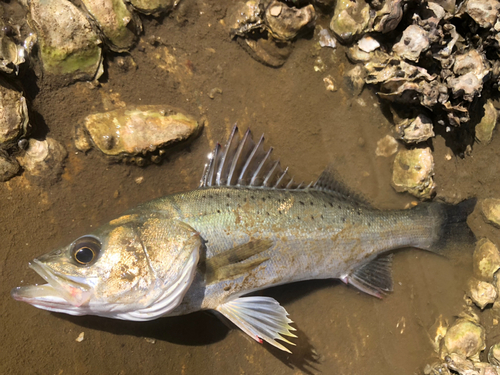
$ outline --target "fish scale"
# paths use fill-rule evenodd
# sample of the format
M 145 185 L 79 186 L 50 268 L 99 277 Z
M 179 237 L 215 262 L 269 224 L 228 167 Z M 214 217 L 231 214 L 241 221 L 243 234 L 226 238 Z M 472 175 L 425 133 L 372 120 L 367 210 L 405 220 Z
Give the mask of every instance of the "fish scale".
M 466 224 L 467 215 L 474 209 L 475 200 L 471 199 L 454 206 L 435 202 L 422 204 L 407 210 L 382 211 L 372 207 L 342 184 L 331 168 L 326 169 L 314 185 L 297 184 L 263 146 L 264 136 L 255 144 L 248 130 L 241 138 L 236 126 L 224 147 L 217 145 L 207 164 L 198 189 L 157 199 L 135 208 L 66 246 L 34 260 L 30 265 L 48 284 L 15 288 L 11 293 L 14 298 L 46 310 L 78 315 L 89 314 L 127 320 L 144 321 L 202 310 L 217 311 L 258 342 L 266 341 L 279 349 L 291 352 L 283 343 L 294 345 L 285 337 L 295 337 L 287 311 L 273 298 L 247 294 L 272 286 L 303 280 L 338 278 L 366 293 L 379 297 L 392 290 L 392 250 L 411 247 L 438 252 L 457 243 L 473 244 L 474 238 Z

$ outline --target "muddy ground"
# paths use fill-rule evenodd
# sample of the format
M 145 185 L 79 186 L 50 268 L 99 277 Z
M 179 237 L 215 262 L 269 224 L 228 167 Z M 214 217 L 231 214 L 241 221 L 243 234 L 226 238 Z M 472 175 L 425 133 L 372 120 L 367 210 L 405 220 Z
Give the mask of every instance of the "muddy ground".
M 236 329 L 229 329 L 217 317 L 205 312 L 144 323 L 127 322 L 95 317 L 74 317 L 42 311 L 11 299 L 11 288 L 43 281 L 27 265 L 31 259 L 68 243 L 139 203 L 176 192 L 197 188 L 207 155 L 216 142 L 225 140 L 235 122 L 243 129 L 250 127 L 255 135 L 266 134 L 266 145 L 275 147 L 275 153 L 299 180 L 313 181 L 327 164 L 332 163 L 352 189 L 363 193 L 378 209 L 402 208 L 415 198 L 395 192 L 390 185 L 393 157 L 375 157 L 376 142 L 390 132 L 393 125 L 384 115 L 376 95 L 366 88 L 360 96 L 353 96 L 346 88 L 342 77 L 349 68 L 343 49 L 320 49 L 314 36 L 297 40 L 294 51 L 283 67 L 276 69 L 257 63 L 229 36 L 222 22 L 229 2 L 185 0 L 171 15 L 158 19 L 143 17 L 144 33 L 136 47 L 124 58 L 134 60 L 137 69 L 123 70 L 116 56 L 106 55 L 105 73 L 98 88 L 84 82 L 60 88 L 48 79 L 25 78 L 26 93 L 35 116 L 33 125 L 37 136 L 49 135 L 65 145 L 69 153 L 64 174 L 58 183 L 36 184 L 22 175 L 0 185 L 0 315 L 0 374 L 13 374 L 418 374 L 434 354 L 427 331 L 440 316 L 451 321 L 462 309 L 466 281 L 470 272 L 471 248 L 461 249 L 445 257 L 410 249 L 397 252 L 394 262 L 395 291 L 381 301 L 335 281 L 312 281 L 283 286 L 265 291 L 283 304 L 294 321 L 299 334 L 291 356 L 267 345 L 259 345 Z M 144 167 L 111 162 L 94 149 L 85 155 L 73 146 L 74 125 L 86 115 L 109 106 L 110 97 L 129 104 L 169 104 L 206 121 L 202 134 L 187 148 L 173 154 L 161 164 Z M 457 200 L 469 197 L 500 197 L 500 137 L 496 132 L 490 145 L 474 144 L 471 155 L 461 158 L 452 154 L 441 135 L 432 140 L 438 197 Z M 498 244 L 500 232 L 485 224 L 476 211 L 469 220 L 477 236 L 487 235 Z M 491 313 L 482 313 L 482 322 L 488 330 L 488 344 L 498 339 L 500 328 L 493 326 Z M 326 91 L 323 77 L 333 75 L 339 89 L 334 92 Z M 326 65 L 320 73 L 313 68 L 319 56 Z M 84 331 L 84 341 L 74 341 Z M 326 27 L 327 17 L 317 20 Z M 153 35 L 158 43 L 147 43 Z

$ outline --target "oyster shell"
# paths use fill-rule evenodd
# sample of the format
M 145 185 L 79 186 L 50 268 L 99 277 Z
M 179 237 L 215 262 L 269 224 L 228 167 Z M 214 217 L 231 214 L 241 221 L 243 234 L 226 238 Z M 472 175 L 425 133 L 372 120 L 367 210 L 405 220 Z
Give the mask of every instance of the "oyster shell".
M 463 75 L 470 72 L 474 73 L 478 78 L 482 80 L 485 76 L 489 74 L 490 70 L 489 64 L 484 54 L 479 52 L 475 49 L 471 49 L 464 53 L 458 54 L 455 57 L 455 62 L 453 66 L 453 72 L 458 75 Z
M 454 97 L 456 98 L 462 95 L 465 100 L 472 101 L 481 91 L 483 86 L 481 81 L 477 77 L 474 73 L 471 72 L 464 75 L 453 78 L 448 78 L 447 82 L 452 91 Z
M 3 153 L 0 149 L 0 182 L 4 182 L 10 179 L 16 175 L 19 171 L 19 165 L 15 160 L 11 158 L 4 152 Z
M 377 147 L 375 151 L 376 156 L 379 156 L 388 157 L 396 153 L 399 145 L 395 138 L 387 134 L 384 138 L 380 139 L 377 143 Z
M 412 119 L 406 119 L 396 124 L 396 132 L 401 140 L 405 141 L 407 143 L 416 143 L 423 142 L 435 136 L 433 129 L 433 125 L 432 120 L 423 114 L 419 114 L 416 118 Z
M 463 359 L 465 358 L 474 360 L 478 360 L 480 352 L 486 347 L 485 342 L 485 330 L 478 322 L 465 318 L 459 318 L 448 330 L 444 338 L 441 356 L 443 358 L 452 354 L 458 354 Z
M 123 52 L 128 51 L 131 46 L 136 42 L 136 34 L 141 28 L 141 24 L 139 19 L 134 13 L 129 10 L 124 1 L 120 0 L 81 0 L 88 12 L 95 21 L 97 26 L 101 31 L 110 49 L 117 52 Z
M 481 207 L 484 217 L 488 223 L 492 224 L 500 229 L 500 199 L 489 198 L 482 201 Z
M 465 7 L 465 11 L 479 26 L 484 28 L 488 28 L 492 27 L 495 23 L 499 14 L 500 7 L 500 3 L 496 0 L 467 0 Z
M 319 36 L 319 44 L 321 47 L 325 47 L 336 48 L 336 43 L 334 38 L 332 37 L 327 29 L 321 29 L 318 34 Z
M 362 91 L 365 84 L 365 80 L 366 72 L 362 65 L 357 65 L 347 72 L 344 79 L 347 87 L 352 94 L 353 95 L 359 95 Z
M 484 280 L 489 282 L 493 282 L 495 274 L 500 267 L 500 253 L 497 247 L 489 240 L 483 237 L 477 244 L 475 250 L 473 254 L 473 270 L 474 276 L 481 280 Z
M 6 73 L 18 73 L 18 66 L 25 61 L 24 54 L 25 56 L 25 51 L 23 47 L 16 44 L 12 39 L 0 32 L 0 70 Z
M 487 144 L 491 141 L 492 137 L 493 131 L 496 125 L 498 116 L 498 112 L 496 108 L 495 108 L 491 99 L 488 99 L 483 107 L 484 111 L 484 115 L 479 123 L 475 126 L 475 136 L 479 142 Z
M 334 15 L 331 20 L 330 24 L 330 28 L 341 43 L 349 43 L 364 33 L 368 29 L 370 18 L 370 8 L 364 0 L 338 0 L 335 6 Z
M 268 5 L 264 14 L 264 19 L 269 33 L 276 39 L 282 41 L 290 41 L 297 37 L 304 29 L 313 26 L 316 18 L 316 14 L 313 5 L 309 4 L 308 6 L 301 8 L 290 7 L 285 4 L 275 0 Z
M 499 368 L 489 363 L 481 362 L 476 362 L 475 364 L 474 362 L 475 371 L 476 371 L 478 375 L 498 375 L 499 373 L 498 371 L 500 370 Z
M 500 343 L 496 343 L 490 347 L 490 349 L 488 353 L 488 359 L 489 363 L 496 366 L 500 366 Z
M 418 62 L 421 53 L 429 48 L 430 44 L 427 31 L 421 27 L 417 25 L 410 25 L 404 30 L 400 41 L 393 46 L 393 51 L 400 56 L 406 59 L 411 61 Z
M 25 61 L 25 57 L 26 51 L 24 47 L 15 43 L 15 41 L 7 35 L 6 30 L 5 32 L 7 26 L 4 21 L 5 18 L 4 13 L 4 9 L 0 6 L 0 70 L 4 72 L 9 74 L 14 72 L 17 74 L 19 69 L 19 65 Z
M 229 8 L 225 19 L 225 23 L 227 27 L 231 37 L 239 36 L 244 38 L 250 31 L 258 29 L 263 29 L 264 25 L 263 17 L 264 10 L 259 0 L 251 0 L 246 2 L 237 2 L 234 6 Z
M 489 64 L 484 54 L 479 52 L 475 49 L 471 49 L 464 53 L 456 55 L 453 67 L 453 72 L 458 76 L 448 78 L 447 82 L 455 97 L 462 96 L 466 101 L 471 101 L 480 94 L 483 87 L 483 80 L 487 77 L 490 72 Z
M 380 43 L 374 38 L 370 36 L 366 35 L 365 34 L 357 43 L 357 44 L 360 50 L 364 52 L 369 53 L 374 51 L 380 47 Z
M 468 283 L 468 293 L 473 302 L 481 309 L 484 309 L 486 306 L 494 303 L 498 295 L 498 291 L 494 285 L 488 282 L 476 279 L 477 278 L 471 278 Z
M 273 67 L 278 67 L 282 66 L 293 51 L 293 45 L 288 42 L 276 42 L 271 38 L 260 38 L 256 39 L 244 38 L 238 38 L 237 41 L 249 54 L 252 58 L 261 63 Z
M 475 372 L 474 363 L 466 358 L 462 355 L 455 353 L 451 353 L 444 358 L 446 364 L 448 368 L 461 374 L 476 375 Z
M 424 368 L 423 371 L 425 375 L 451 375 L 451 373 L 447 365 L 440 362 L 435 362 L 431 364 L 427 364 Z
M 145 14 L 152 15 L 157 15 L 163 12 L 168 11 L 176 7 L 180 0 L 128 0 L 129 3 L 138 11 Z
M 26 103 L 26 100 L 21 93 L 10 86 L 9 84 L 2 80 L 0 80 L 0 149 L 5 149 L 9 148 L 15 144 L 19 138 L 25 136 L 27 132 L 29 119 L 28 118 L 28 111 Z
M 417 148 L 412 150 L 402 150 L 397 153 L 393 166 L 393 172 L 392 185 L 395 190 L 399 192 L 407 191 L 411 194 L 421 199 L 430 199 L 434 193 L 435 189 L 435 184 L 433 180 L 434 170 L 434 166 L 433 157 L 430 148 L 425 148 L 421 149 Z
M 110 111 L 88 115 L 83 121 L 83 132 L 77 132 L 76 145 L 85 144 L 80 138 L 84 132 L 88 135 L 93 145 L 106 155 L 119 158 L 134 157 L 134 161 L 139 164 L 145 164 L 144 156 L 151 155 L 152 161 L 159 161 L 158 157 L 161 156 L 163 148 L 177 142 L 184 141 L 198 133 L 202 126 L 191 117 L 159 105 L 143 105 L 138 107 L 121 108 Z
M 393 30 L 397 27 L 401 20 L 403 16 L 403 0 L 385 0 L 382 8 L 375 12 L 375 16 L 371 20 L 372 25 L 371 28 L 372 30 L 378 32 L 387 33 Z
M 433 1 L 429 1 L 429 3 L 433 3 L 438 5 L 444 9 L 447 12 L 452 15 L 456 14 L 455 13 L 456 7 L 456 0 L 431 0 Z
M 93 29 L 89 21 L 81 11 L 68 0 L 30 0 L 29 5 L 28 23 L 37 32 L 41 60 L 45 72 L 55 75 L 64 75 L 69 81 L 80 80 L 91 80 L 98 77 L 102 69 L 102 57 L 99 38 Z
M 272 1 L 267 6 L 261 1 L 250 0 L 244 3 L 239 2 L 229 9 L 225 22 L 231 37 L 236 37 L 239 44 L 256 60 L 266 65 L 277 67 L 282 66 L 292 51 L 291 41 L 308 28 L 312 28 L 316 17 L 315 11 L 312 5 L 301 8 L 290 7 L 278 1 Z
M 41 141 L 30 139 L 28 148 L 21 156 L 17 157 L 19 163 L 27 173 L 29 178 L 35 179 L 37 181 L 43 180 L 48 181 L 54 181 L 60 176 L 63 171 L 63 164 L 64 160 L 67 156 L 67 152 L 61 144 L 52 138 L 48 137 L 45 140 Z

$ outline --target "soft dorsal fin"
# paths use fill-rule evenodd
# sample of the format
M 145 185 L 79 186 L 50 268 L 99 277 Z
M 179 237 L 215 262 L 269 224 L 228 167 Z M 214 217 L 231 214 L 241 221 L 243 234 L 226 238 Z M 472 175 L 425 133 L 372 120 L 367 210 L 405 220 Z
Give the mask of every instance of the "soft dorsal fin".
M 200 187 L 221 186 L 245 186 L 269 188 L 290 189 L 303 189 L 302 184 L 298 185 L 293 180 L 288 174 L 288 167 L 284 171 L 280 165 L 279 160 L 273 160 L 272 155 L 273 147 L 266 151 L 264 148 L 264 136 L 262 135 L 257 143 L 254 142 L 250 130 L 247 130 L 240 141 L 240 134 L 237 126 L 235 124 L 227 143 L 223 148 L 219 143 L 210 155 L 201 180 Z
M 360 194 L 355 192 L 348 188 L 346 184 L 339 177 L 333 166 L 329 165 L 322 173 L 316 182 L 312 187 L 313 189 L 323 191 L 336 192 L 345 197 L 368 206 L 370 205 L 367 199 Z

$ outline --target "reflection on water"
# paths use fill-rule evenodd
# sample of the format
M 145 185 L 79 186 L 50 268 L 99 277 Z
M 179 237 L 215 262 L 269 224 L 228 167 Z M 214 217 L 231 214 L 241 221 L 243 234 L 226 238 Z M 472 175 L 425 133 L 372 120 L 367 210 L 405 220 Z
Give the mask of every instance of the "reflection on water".
M 94 88 L 81 84 L 60 88 L 42 87 L 31 104 L 54 138 L 63 143 L 69 151 L 66 172 L 59 183 L 42 187 L 28 183 L 22 176 L 0 186 L 2 251 L 0 255 L 2 331 L 0 343 L 0 373 L 76 374 L 199 373 L 258 374 L 332 373 L 341 374 L 418 374 L 434 352 L 426 332 L 441 314 L 450 320 L 461 311 L 472 249 L 458 249 L 447 258 L 411 249 L 399 251 L 394 258 L 394 292 L 381 301 L 335 281 L 314 281 L 282 286 L 265 291 L 283 304 L 294 321 L 299 336 L 292 356 L 267 345 L 259 345 L 235 329 L 229 329 L 213 314 L 201 313 L 144 323 L 125 322 L 93 317 L 71 317 L 48 313 L 14 301 L 8 295 L 13 286 L 42 282 L 27 266 L 28 261 L 85 233 L 125 210 L 145 201 L 171 193 L 197 187 L 207 155 L 217 141 L 225 140 L 234 122 L 244 129 L 250 126 L 254 134 L 266 133 L 266 142 L 299 179 L 313 181 L 327 164 L 332 163 L 350 187 L 363 193 L 378 208 L 401 208 L 414 199 L 406 195 L 395 193 L 390 186 L 392 158 L 375 157 L 376 142 L 390 132 L 391 125 L 384 115 L 374 94 L 365 89 L 359 97 L 352 97 L 343 87 L 343 75 L 348 67 L 342 48 L 315 51 L 310 40 L 298 40 L 293 53 L 283 67 L 273 70 L 254 61 L 235 43 L 230 41 L 223 27 L 213 20 L 221 19 L 218 6 L 198 4 L 188 8 L 189 23 L 185 26 L 169 16 L 162 23 L 152 19 L 144 19 L 145 34 L 158 36 L 172 52 L 189 59 L 194 74 L 188 81 L 178 82 L 175 75 L 157 66 L 157 61 L 141 47 L 130 52 L 138 69 L 124 73 L 112 60 L 108 62 L 108 73 L 101 86 Z M 73 124 L 86 114 L 103 109 L 102 93 L 115 93 L 127 104 L 170 104 L 196 116 L 206 115 L 208 122 L 202 136 L 187 149 L 174 153 L 165 163 L 144 168 L 123 164 L 111 164 L 97 152 L 77 153 L 72 144 Z M 475 145 L 472 157 L 446 159 L 449 150 L 439 135 L 433 142 L 438 197 L 458 198 L 500 196 L 499 171 L 500 137 L 495 137 L 490 145 Z M 498 243 L 498 231 L 487 226 L 475 212 L 470 221 L 478 236 L 487 235 Z M 334 78 L 339 88 L 336 92 L 326 91 L 323 79 L 328 74 Z M 312 66 L 319 55 L 326 64 L 325 72 L 316 72 Z M 492 318 L 485 312 L 486 329 L 493 329 Z M 213 88 L 221 88 L 221 95 L 207 95 Z M 75 342 L 81 331 L 86 333 L 83 342 Z

